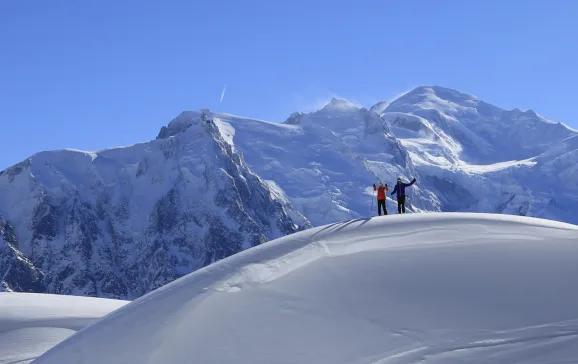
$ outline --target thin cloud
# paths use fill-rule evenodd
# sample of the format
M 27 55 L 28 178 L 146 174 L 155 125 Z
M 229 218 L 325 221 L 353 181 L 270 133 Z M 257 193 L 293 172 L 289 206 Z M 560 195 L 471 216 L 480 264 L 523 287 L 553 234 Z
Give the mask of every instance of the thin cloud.
M 413 88 L 410 88 L 405 91 L 400 92 L 396 94 L 395 94 L 387 99 L 387 101 L 391 102 L 394 101 L 399 98 L 403 96 L 412 91 L 415 87 L 411 87 Z
M 222 103 L 223 100 L 225 95 L 226 88 L 226 84 L 225 84 L 222 91 L 220 99 L 220 103 Z

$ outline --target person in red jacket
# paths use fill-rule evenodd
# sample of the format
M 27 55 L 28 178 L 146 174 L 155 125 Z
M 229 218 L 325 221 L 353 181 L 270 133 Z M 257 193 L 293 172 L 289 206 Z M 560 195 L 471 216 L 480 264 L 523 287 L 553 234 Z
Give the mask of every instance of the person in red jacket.
M 386 202 L 386 193 L 389 189 L 387 184 L 384 185 L 380 180 L 379 184 L 379 188 L 378 186 L 377 188 L 375 184 L 373 184 L 374 191 L 377 191 L 377 199 L 378 215 L 380 216 L 382 215 L 381 210 L 383 206 L 384 215 L 387 215 Z

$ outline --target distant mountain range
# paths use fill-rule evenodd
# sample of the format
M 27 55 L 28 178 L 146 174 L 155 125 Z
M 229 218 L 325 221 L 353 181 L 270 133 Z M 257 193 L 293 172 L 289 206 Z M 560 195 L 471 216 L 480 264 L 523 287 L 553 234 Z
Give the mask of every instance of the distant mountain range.
M 90 152 L 65 149 L 39 153 L 0 173 L 0 279 L 4 290 L 59 293 L 132 299 L 217 260 L 263 242 L 313 226 L 377 214 L 372 184 L 380 179 L 391 186 L 399 175 L 406 180 L 416 177 L 417 183 L 409 189 L 408 206 L 411 212 L 444 211 L 487 212 L 534 216 L 578 224 L 578 131 L 559 123 L 554 123 L 532 111 L 504 110 L 458 91 L 435 86 L 419 87 L 390 102 L 381 102 L 366 110 L 342 99 L 334 99 L 321 110 L 311 113 L 294 113 L 282 124 L 201 110 L 183 112 L 160 131 L 155 140 L 127 147 Z M 387 200 L 389 214 L 396 212 L 396 202 Z

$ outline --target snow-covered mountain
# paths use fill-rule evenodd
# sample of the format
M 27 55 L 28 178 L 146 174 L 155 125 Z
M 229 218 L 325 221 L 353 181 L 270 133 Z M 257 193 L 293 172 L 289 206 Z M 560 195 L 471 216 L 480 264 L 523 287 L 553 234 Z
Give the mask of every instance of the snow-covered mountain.
M 7 224 L 0 215 L 0 265 L 2 277 L 0 284 L 0 292 L 7 290 L 13 290 L 21 292 L 44 292 L 45 288 L 42 281 L 44 277 L 43 273 L 35 267 L 33 263 L 19 250 L 19 245 L 15 235 L 14 226 Z
M 402 96 L 391 103 L 380 113 L 409 154 L 423 183 L 435 196 L 442 211 L 496 212 L 547 218 L 574 223 L 578 223 L 578 169 L 576 163 L 578 156 L 578 132 L 560 123 L 551 122 L 530 110 L 525 112 L 518 110 L 507 111 L 488 104 L 470 95 L 439 87 L 420 87 Z
M 194 270 L 247 248 L 309 226 L 282 196 L 273 195 L 266 183 L 249 170 L 242 159 L 223 138 L 214 124 L 202 123 L 197 113 L 187 113 L 172 121 L 168 130 L 186 121 L 187 128 L 171 138 L 161 132 L 157 140 L 124 148 L 111 149 L 95 153 L 67 150 L 38 153 L 27 160 L 3 172 L 0 176 L 0 223 L 1 230 L 0 271 L 5 289 L 10 290 L 127 298 L 137 297 Z
M 392 101 L 379 103 L 369 110 L 358 107 L 344 100 L 334 99 L 323 109 L 309 114 L 294 113 L 282 125 L 223 114 L 213 115 L 220 129 L 229 135 L 237 150 L 242 151 L 250 168 L 265 179 L 275 181 L 295 207 L 315 225 L 375 214 L 371 184 L 379 178 L 392 185 L 398 175 L 408 180 L 415 176 L 419 182 L 409 190 L 409 203 L 413 211 L 460 211 L 505 213 L 540 217 L 578 223 L 578 166 L 578 132 L 560 123 L 554 123 L 530 111 L 507 111 L 488 104 L 470 95 L 439 87 L 419 87 Z M 396 211 L 395 201 L 388 201 L 388 211 Z
M 578 131 L 550 121 L 531 111 L 507 111 L 457 91 L 435 86 L 417 88 L 391 101 L 383 101 L 366 110 L 342 99 L 334 99 L 322 109 L 311 113 L 292 113 L 285 122 L 276 123 L 203 110 L 183 113 L 160 130 L 156 140 L 128 147 L 92 152 L 65 150 L 38 153 L 27 160 L 0 173 L 0 245 L 0 277 L 6 290 L 83 294 L 132 299 L 214 261 L 263 242 L 311 226 L 376 215 L 372 184 L 380 179 L 392 186 L 397 176 L 418 181 L 410 188 L 407 205 L 411 212 L 440 211 L 490 212 L 541 217 L 578 224 Z M 388 212 L 396 211 L 396 202 L 388 199 Z
M 35 364 L 81 363 L 85 364 L 164 363 L 333 363 L 397 363 L 452 364 L 475 363 L 502 364 L 576 363 L 578 351 L 578 226 L 534 218 L 498 214 L 430 213 L 355 220 L 323 226 L 296 233 L 234 255 L 188 275 L 128 304 L 57 345 L 35 360 Z

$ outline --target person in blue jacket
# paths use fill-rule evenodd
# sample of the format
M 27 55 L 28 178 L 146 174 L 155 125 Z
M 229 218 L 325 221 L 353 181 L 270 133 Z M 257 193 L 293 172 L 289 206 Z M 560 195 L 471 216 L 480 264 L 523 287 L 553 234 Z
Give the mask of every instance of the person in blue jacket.
M 394 189 L 391 194 L 392 198 L 395 193 L 397 193 L 398 211 L 399 214 L 404 213 L 405 213 L 405 201 L 406 197 L 405 188 L 412 186 L 416 181 L 415 177 L 410 183 L 403 183 L 400 176 L 397 179 L 397 183 L 394 188 Z

